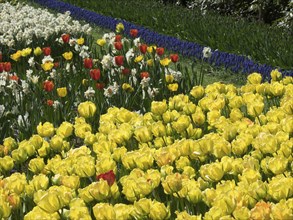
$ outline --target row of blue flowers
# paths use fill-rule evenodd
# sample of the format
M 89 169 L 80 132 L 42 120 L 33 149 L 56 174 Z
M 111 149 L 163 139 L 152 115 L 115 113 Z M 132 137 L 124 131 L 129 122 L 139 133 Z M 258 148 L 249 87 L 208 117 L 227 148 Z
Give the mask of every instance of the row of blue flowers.
M 184 41 L 174 37 L 160 34 L 149 29 L 126 21 L 102 15 L 96 13 L 58 0 L 34 0 L 36 3 L 62 13 L 69 11 L 73 17 L 96 25 L 114 31 L 116 27 L 116 24 L 120 22 L 124 24 L 125 32 L 129 33 L 130 29 L 136 29 L 139 31 L 139 35 L 147 44 L 155 44 L 159 46 L 178 53 L 188 57 L 196 57 L 197 59 L 201 59 L 204 46 L 197 44 L 198 43 Z M 222 66 L 236 73 L 248 74 L 254 72 L 262 74 L 263 78 L 269 80 L 271 71 L 277 68 L 266 64 L 261 64 L 256 62 L 245 56 L 233 54 L 216 50 L 214 50 L 211 57 L 207 62 L 217 67 Z M 285 76 L 293 76 L 293 70 L 286 70 L 278 69 Z

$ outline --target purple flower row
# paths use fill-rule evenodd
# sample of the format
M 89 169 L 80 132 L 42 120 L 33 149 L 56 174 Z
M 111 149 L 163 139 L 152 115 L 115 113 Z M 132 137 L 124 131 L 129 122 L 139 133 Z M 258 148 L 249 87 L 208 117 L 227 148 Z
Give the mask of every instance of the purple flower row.
M 131 29 L 137 29 L 139 32 L 139 36 L 148 44 L 155 44 L 159 46 L 178 53 L 188 57 L 195 57 L 198 59 L 202 59 L 202 52 L 204 47 L 196 43 L 184 41 L 173 37 L 157 33 L 148 29 L 123 20 L 117 19 L 107 16 L 101 15 L 91 11 L 63 2 L 56 0 L 34 0 L 36 3 L 63 13 L 69 11 L 74 18 L 84 20 L 89 23 L 92 23 L 98 26 L 115 31 L 117 23 L 122 22 L 125 28 L 125 33 L 128 34 Z M 270 72 L 277 68 L 266 64 L 257 63 L 245 56 L 228 53 L 214 50 L 210 59 L 206 60 L 208 62 L 213 65 L 218 67 L 222 66 L 236 73 L 248 74 L 254 72 L 261 73 L 264 79 L 269 80 L 270 78 Z M 285 76 L 293 76 L 293 70 L 286 70 L 278 69 Z

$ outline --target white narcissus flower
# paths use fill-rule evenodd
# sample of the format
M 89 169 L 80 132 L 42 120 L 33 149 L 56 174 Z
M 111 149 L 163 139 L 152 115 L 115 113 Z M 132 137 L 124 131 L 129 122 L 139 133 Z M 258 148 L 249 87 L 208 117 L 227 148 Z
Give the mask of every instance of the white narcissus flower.
M 140 42 L 140 38 L 135 38 L 133 41 L 135 46 L 138 47 Z
M 148 77 L 149 78 L 144 77 L 141 81 L 141 83 L 140 83 L 143 89 L 144 88 L 145 88 L 149 86 L 149 84 L 150 78 Z
M 29 122 L 28 117 L 29 115 L 27 111 L 25 114 L 26 115 L 18 115 L 18 117 L 17 121 L 19 126 L 26 126 L 30 124 L 30 120 Z
M 14 40 L 31 43 L 34 37 L 46 39 L 54 34 L 59 34 L 61 31 L 66 33 L 73 34 L 85 33 L 89 34 L 91 32 L 91 28 L 89 24 L 82 25 L 79 21 L 72 19 L 69 12 L 63 14 L 59 13 L 56 15 L 52 13 L 45 9 L 37 8 L 28 5 L 24 5 L 19 3 L 16 5 L 12 5 L 9 3 L 0 3 L 0 18 L 1 16 L 0 25 L 0 44 L 5 45 L 11 47 L 17 43 Z
M 33 84 L 37 84 L 38 82 L 39 76 L 33 75 L 35 76 L 33 76 L 30 78 Z
M 210 58 L 212 54 L 211 48 L 209 47 L 204 47 L 203 50 L 203 57 L 206 58 Z
M 0 105 L 0 116 L 2 116 L 3 115 L 5 110 L 5 106 L 4 105 Z
M 113 62 L 115 62 L 113 58 L 110 54 L 106 54 L 108 55 L 104 55 L 102 59 L 101 63 L 103 67 L 103 69 L 110 69 Z
M 104 89 L 104 95 L 109 98 L 116 94 L 117 94 L 117 93 L 119 89 L 119 85 L 115 82 L 114 81 L 113 85 L 111 85 L 107 88 Z
M 95 91 L 92 87 L 88 87 L 87 91 L 84 92 L 84 95 L 86 99 L 88 99 L 92 97 L 94 97 L 95 93 Z
M 129 49 L 125 55 L 127 61 L 129 62 L 130 59 L 134 57 L 134 51 L 132 47 L 131 49 Z
M 44 58 L 42 60 L 42 64 L 44 64 L 48 62 L 54 62 L 54 60 L 49 54 L 48 56 L 44 56 Z
M 30 67 L 34 67 L 35 64 L 34 57 L 30 57 L 28 61 Z
M 53 104 L 53 107 L 55 111 L 60 105 L 61 107 L 61 103 L 59 101 L 55 100 Z

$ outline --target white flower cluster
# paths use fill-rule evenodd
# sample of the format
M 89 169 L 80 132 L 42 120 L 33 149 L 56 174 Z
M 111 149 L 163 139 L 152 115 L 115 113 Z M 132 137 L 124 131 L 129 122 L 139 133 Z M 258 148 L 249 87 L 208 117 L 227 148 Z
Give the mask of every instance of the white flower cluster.
M 89 24 L 83 25 L 78 21 L 72 19 L 69 11 L 63 14 L 59 13 L 56 15 L 51 13 L 45 9 L 35 8 L 31 6 L 27 5 L 18 4 L 14 6 L 8 3 L 0 3 L 0 44 L 5 45 L 9 47 L 13 47 L 18 42 L 25 42 L 27 46 L 32 42 L 35 37 L 39 39 L 43 39 L 47 40 L 52 34 L 60 34 L 60 32 L 63 32 L 71 34 L 82 33 L 88 33 L 92 30 Z

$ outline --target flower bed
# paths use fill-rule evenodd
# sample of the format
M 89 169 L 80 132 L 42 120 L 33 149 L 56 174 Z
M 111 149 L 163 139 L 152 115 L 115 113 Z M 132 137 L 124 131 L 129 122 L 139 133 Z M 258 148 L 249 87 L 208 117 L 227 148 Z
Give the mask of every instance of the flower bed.
M 0 18 L 1 16 L 0 25 L 0 44 L 1 44 L 0 48 L 6 46 L 12 49 L 21 49 L 19 47 L 25 45 L 27 46 L 32 45 L 33 47 L 39 43 L 42 43 L 50 38 L 55 35 L 59 35 L 65 32 L 71 34 L 75 34 L 88 33 L 92 30 L 89 25 L 83 25 L 78 21 L 72 19 L 69 12 L 63 14 L 59 13 L 60 14 L 55 15 L 47 10 L 43 9 L 37 9 L 31 6 L 26 5 L 18 4 L 14 6 L 8 3 L 0 3 Z
M 87 40 L 82 36 L 63 33 L 47 45 L 37 45 L 33 48 L 23 47 L 4 55 L 0 63 L 0 116 L 2 137 L 0 145 L 0 217 L 6 219 L 188 219 L 291 219 L 293 210 L 292 141 L 293 78 L 274 69 L 270 74 L 271 82 L 265 82 L 258 72 L 248 76 L 246 85 L 239 88 L 218 82 L 205 87 L 193 84 L 201 81 L 203 74 L 196 77 L 182 71 L 178 54 L 167 54 L 162 47 L 145 44 L 139 37 L 139 29 L 129 29 L 130 38 L 125 37 L 124 26 L 120 22 L 116 27 L 116 33 L 108 33 L 96 41 L 97 45 L 95 49 L 87 46 Z M 202 52 L 207 59 L 212 54 L 206 47 Z M 14 137 L 4 132 L 10 129 Z
M 0 106 L 1 126 L 0 139 L 12 135 L 23 138 L 27 138 L 34 132 L 38 122 L 49 121 L 55 125 L 60 124 L 63 120 L 71 121 L 79 103 L 88 100 L 97 103 L 96 127 L 98 126 L 99 115 L 106 112 L 107 108 L 111 106 L 124 107 L 132 110 L 144 112 L 149 110 L 151 101 L 170 97 L 172 95 L 189 91 L 193 85 L 202 82 L 202 72 L 197 76 L 193 76 L 181 67 L 178 54 L 169 54 L 161 47 L 146 44 L 139 38 L 137 29 L 130 29 L 131 38 L 125 37 L 124 26 L 119 22 L 116 33 L 107 33 L 101 39 L 97 39 L 95 48 L 83 35 L 63 33 L 53 38 L 45 44 L 35 44 L 34 48 L 26 47 L 13 51 L 0 57 Z M 206 57 L 210 56 L 210 51 L 204 51 Z
M 1 217 L 7 218 L 10 216 L 27 219 L 78 219 L 82 217 L 88 219 L 94 218 L 99 219 L 185 219 L 190 218 L 203 219 L 288 219 L 292 218 L 292 135 L 293 131 L 292 122 L 292 77 L 280 78 L 280 73 L 276 71 L 272 73 L 272 83 L 261 83 L 261 75 L 256 73 L 249 76 L 247 85 L 238 89 L 231 85 L 215 83 L 206 87 L 196 86 L 186 95 L 180 94 L 163 101 L 152 101 L 151 111 L 141 115 L 122 108 L 113 107 L 108 109 L 107 113 L 101 116 L 98 130 L 92 129 L 97 108 L 93 102 L 87 101 L 78 105 L 78 112 L 73 123 L 65 122 L 55 127 L 50 122 L 40 123 L 37 127 L 37 132 L 28 139 L 20 141 L 7 137 L 1 147 L 0 169 L 2 174 L 1 183 Z
M 51 0 L 33 0 L 37 3 L 60 12 L 70 11 L 72 15 L 78 19 L 81 19 L 94 24 L 111 30 L 115 30 L 116 24 L 122 21 L 128 34 L 130 29 L 135 29 L 139 30 L 139 35 L 147 44 L 156 44 L 159 46 L 186 56 L 194 58 L 201 59 L 204 46 L 196 43 L 184 41 L 177 38 L 157 33 L 149 29 L 126 21 L 113 18 L 108 16 L 104 16 L 96 13 L 61 1 Z M 214 50 L 211 59 L 208 60 L 209 63 L 216 66 L 223 66 L 226 68 L 231 70 L 236 73 L 243 73 L 248 74 L 254 72 L 260 73 L 264 79 L 269 80 L 270 78 L 270 72 L 276 68 L 266 64 L 258 63 L 246 56 L 237 55 L 218 50 Z M 292 69 L 284 70 L 278 69 L 285 75 L 292 76 L 293 74 Z

